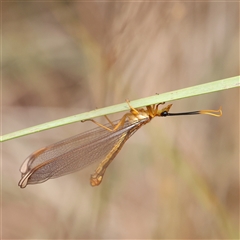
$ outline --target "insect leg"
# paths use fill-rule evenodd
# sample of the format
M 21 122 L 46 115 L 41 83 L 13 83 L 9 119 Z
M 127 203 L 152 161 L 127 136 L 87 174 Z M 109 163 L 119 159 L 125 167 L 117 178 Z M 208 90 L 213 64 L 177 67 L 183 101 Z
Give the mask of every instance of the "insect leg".
M 124 125 L 125 122 L 127 117 L 132 114 L 130 113 L 126 113 L 119 121 L 115 126 L 113 126 L 114 128 L 112 129 L 108 127 L 107 127 L 102 124 L 98 122 L 93 119 L 82 120 L 82 122 L 89 121 L 91 121 L 97 125 L 111 132 L 113 132 L 117 130 Z M 106 117 L 108 116 L 105 116 L 112 125 L 113 125 L 113 124 L 109 118 Z
M 126 102 L 128 105 L 130 109 L 130 111 L 133 115 L 137 115 L 140 113 L 136 110 L 138 109 L 133 108 L 130 104 L 130 102 L 127 98 Z
M 105 158 L 99 165 L 95 171 L 95 172 L 92 176 L 91 174 L 90 183 L 93 186 L 98 186 L 101 182 L 103 178 L 105 172 L 107 168 L 112 161 L 120 150 L 128 138 L 128 136 L 126 132 L 120 137 L 120 138 L 118 142 L 116 143 L 112 149 Z

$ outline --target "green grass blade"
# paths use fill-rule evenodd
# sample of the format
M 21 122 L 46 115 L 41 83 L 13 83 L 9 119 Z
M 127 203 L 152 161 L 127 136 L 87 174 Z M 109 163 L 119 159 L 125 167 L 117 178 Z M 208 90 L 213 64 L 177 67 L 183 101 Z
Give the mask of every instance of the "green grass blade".
M 131 105 L 135 108 L 141 107 L 162 102 L 167 102 L 195 96 L 224 90 L 232 88 L 239 87 L 240 85 L 239 76 L 234 76 L 236 77 L 229 78 L 208 83 L 186 88 L 165 93 L 149 97 L 131 101 Z M 2 142 L 19 137 L 42 131 L 81 121 L 82 120 L 90 119 L 123 111 L 127 111 L 130 109 L 126 103 L 115 105 L 103 108 L 80 114 L 57 120 L 49 122 L 28 128 L 18 131 L 1 136 L 0 137 L 0 142 Z

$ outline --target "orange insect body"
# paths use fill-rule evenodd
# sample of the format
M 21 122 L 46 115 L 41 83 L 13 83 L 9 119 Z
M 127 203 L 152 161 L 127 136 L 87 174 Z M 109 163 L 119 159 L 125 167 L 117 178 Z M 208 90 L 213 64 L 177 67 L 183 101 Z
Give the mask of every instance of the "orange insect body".
M 144 109 L 134 109 L 127 100 L 130 110 L 130 112 L 125 114 L 118 122 L 111 122 L 106 115 L 106 118 L 109 123 L 105 125 L 99 123 L 92 119 L 89 120 L 100 126 L 94 129 L 72 137 L 36 151 L 27 158 L 22 165 L 20 170 L 22 175 L 19 185 L 22 189 L 29 184 L 41 183 L 51 178 L 55 178 L 80 170 L 97 161 L 101 161 L 94 174 L 91 175 L 90 182 L 92 186 L 96 186 L 100 184 L 107 168 L 112 161 L 121 149 L 126 141 L 142 126 L 151 121 L 151 119 L 157 116 L 162 117 L 178 115 L 185 115 L 206 114 L 218 117 L 222 115 L 221 109 L 217 110 L 206 110 L 182 113 L 169 113 L 172 104 L 160 110 L 158 108 L 161 103 L 156 105 L 148 106 Z

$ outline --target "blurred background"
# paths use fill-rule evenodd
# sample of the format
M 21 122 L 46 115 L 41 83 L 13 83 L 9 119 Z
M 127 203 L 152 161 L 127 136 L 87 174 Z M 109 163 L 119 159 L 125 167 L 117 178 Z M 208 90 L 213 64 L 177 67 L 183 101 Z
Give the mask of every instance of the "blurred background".
M 50 121 L 99 108 L 124 102 L 127 98 L 132 100 L 239 75 L 239 3 L 215 2 L 97 2 L 2 2 L 2 135 Z M 172 112 L 178 112 L 205 109 L 218 109 L 221 105 L 224 113 L 221 118 L 206 116 L 187 116 L 155 119 L 136 133 L 125 145 L 108 169 L 101 185 L 94 188 L 90 186 L 89 179 L 96 166 L 91 166 L 79 172 L 22 189 L 17 186 L 20 176 L 19 168 L 27 156 L 37 149 L 95 127 L 92 123 L 77 123 L 8 141 L 2 144 L 2 239 L 88 239 L 99 238 L 114 239 L 118 238 L 145 239 L 239 239 L 239 89 L 232 89 L 223 91 L 173 102 Z M 108 117 L 113 120 L 121 117 L 122 113 Z M 104 122 L 104 118 L 96 120 Z

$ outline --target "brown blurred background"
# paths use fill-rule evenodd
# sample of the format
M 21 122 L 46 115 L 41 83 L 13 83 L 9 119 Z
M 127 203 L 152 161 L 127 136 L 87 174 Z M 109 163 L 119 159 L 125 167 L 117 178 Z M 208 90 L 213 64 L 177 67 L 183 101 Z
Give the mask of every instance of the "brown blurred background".
M 140 98 L 239 75 L 239 3 L 215 2 L 158 2 L 2 2 L 2 135 L 46 122 L 99 108 L 124 102 L 126 98 L 133 100 Z M 220 119 L 208 116 L 191 116 L 156 119 L 138 131 L 126 144 L 106 172 L 103 182 L 99 187 L 92 188 L 89 184 L 89 177 L 95 166 L 91 166 L 82 171 L 37 185 L 31 185 L 24 189 L 20 189 L 17 184 L 20 178 L 19 168 L 26 157 L 35 150 L 96 126 L 91 123 L 78 123 L 8 141 L 2 144 L 2 239 L 90 239 L 94 238 L 177 239 L 235 239 L 239 237 L 239 89 L 232 89 L 174 102 L 171 112 L 177 112 L 204 109 L 218 109 L 221 104 L 224 114 Z M 121 115 L 108 117 L 118 119 Z

